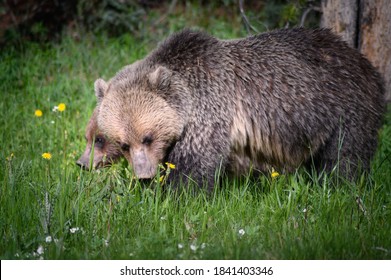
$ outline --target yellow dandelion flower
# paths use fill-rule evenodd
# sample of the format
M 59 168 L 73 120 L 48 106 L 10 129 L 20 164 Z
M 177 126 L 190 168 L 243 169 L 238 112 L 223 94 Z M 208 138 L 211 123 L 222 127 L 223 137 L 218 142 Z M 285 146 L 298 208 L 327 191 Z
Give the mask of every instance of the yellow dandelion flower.
M 47 160 L 50 160 L 52 156 L 50 153 L 43 153 L 42 155 L 42 159 L 43 158 Z
M 159 180 L 160 184 L 164 179 L 164 176 L 162 176 L 164 175 L 160 176 Z
M 35 116 L 38 117 L 42 117 L 43 113 L 41 110 L 37 109 L 36 111 L 35 109 Z
M 280 175 L 276 170 L 275 172 L 274 168 L 272 168 L 271 176 L 273 179 L 279 176 Z
M 14 157 L 14 153 L 11 153 L 9 157 L 6 157 L 7 162 L 8 161 L 11 161 Z
M 170 169 L 175 169 L 176 168 L 175 164 L 174 164 L 167 162 L 166 163 L 167 167 Z
M 63 103 L 60 103 L 58 106 L 58 111 L 63 112 L 61 111 L 65 111 L 66 107 L 67 106 Z

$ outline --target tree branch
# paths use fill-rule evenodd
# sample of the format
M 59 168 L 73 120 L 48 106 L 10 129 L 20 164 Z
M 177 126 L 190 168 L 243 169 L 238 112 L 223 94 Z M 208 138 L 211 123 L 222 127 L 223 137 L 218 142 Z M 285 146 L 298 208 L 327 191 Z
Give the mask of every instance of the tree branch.
M 247 33 L 251 33 L 250 29 L 258 34 L 259 32 L 255 27 L 251 25 L 245 13 L 243 6 L 243 0 L 239 0 L 239 3 L 240 13 L 245 25 L 247 32 Z

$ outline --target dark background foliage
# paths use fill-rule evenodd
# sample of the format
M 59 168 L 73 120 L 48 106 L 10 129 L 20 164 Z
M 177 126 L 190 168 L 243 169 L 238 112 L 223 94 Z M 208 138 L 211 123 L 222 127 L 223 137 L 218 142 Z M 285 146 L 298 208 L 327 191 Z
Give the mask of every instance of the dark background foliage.
M 17 45 L 22 42 L 29 41 L 45 42 L 55 40 L 59 40 L 64 32 L 68 32 L 76 38 L 86 33 L 105 33 L 110 36 L 118 36 L 127 32 L 139 37 L 152 33 L 164 34 L 183 27 L 213 28 L 213 18 L 225 19 L 237 28 L 244 28 L 248 33 L 298 25 L 304 12 L 310 7 L 319 5 L 318 1 L 290 1 L 282 0 L 272 1 L 264 0 L 258 1 L 220 0 L 216 1 L 192 0 L 69 0 L 65 1 L 55 0 L 4 0 L 0 5 L 0 45 Z M 306 18 L 305 25 L 318 25 L 319 19 L 319 12 L 310 12 Z

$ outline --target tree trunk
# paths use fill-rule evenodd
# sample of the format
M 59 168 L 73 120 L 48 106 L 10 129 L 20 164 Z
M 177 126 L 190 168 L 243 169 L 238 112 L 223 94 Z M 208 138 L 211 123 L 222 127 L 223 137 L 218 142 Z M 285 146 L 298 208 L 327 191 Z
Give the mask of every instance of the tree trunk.
M 357 35 L 357 29 L 358 11 L 357 0 L 348 0 L 344 1 L 338 0 L 322 0 L 321 5 L 322 11 L 321 26 L 324 27 L 331 28 L 334 32 L 338 34 L 352 47 L 356 47 Z
M 337 0 L 322 0 L 321 4 L 323 13 L 321 21 L 321 26 L 330 28 L 339 35 L 351 46 L 356 48 L 370 60 L 373 65 L 377 68 L 384 78 L 386 91 L 386 98 L 389 103 L 391 100 L 391 6 L 389 0 L 349 0 L 345 1 Z
M 360 17 L 360 38 L 358 48 L 372 63 L 382 74 L 385 82 L 386 94 L 387 100 L 391 102 L 391 4 L 389 0 L 361 0 L 362 14 Z

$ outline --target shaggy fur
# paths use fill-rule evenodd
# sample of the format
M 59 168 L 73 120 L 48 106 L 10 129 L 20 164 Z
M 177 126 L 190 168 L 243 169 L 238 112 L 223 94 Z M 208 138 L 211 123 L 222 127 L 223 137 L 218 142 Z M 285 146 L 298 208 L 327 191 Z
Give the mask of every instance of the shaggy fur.
M 112 163 L 117 161 L 122 155 L 120 148 L 114 143 L 113 143 L 99 131 L 97 123 L 97 110 L 95 109 L 90 119 L 86 128 L 85 137 L 87 142 L 85 151 L 77 161 L 76 163 L 82 168 L 88 170 L 90 169 L 90 159 L 92 164 L 91 168 L 97 168 L 104 167 Z
M 202 32 L 186 30 L 171 36 L 162 43 L 146 58 L 124 68 L 107 83 L 100 79 L 95 84 L 99 110 L 98 121 L 100 129 L 110 138 L 121 145 L 123 152 L 139 178 L 150 178 L 155 175 L 158 163 L 168 161 L 176 164 L 176 169 L 170 175 L 173 180 L 191 178 L 201 185 L 204 179 L 213 187 L 215 173 L 217 169 L 239 173 L 252 166 L 264 170 L 273 167 L 278 170 L 292 171 L 302 164 L 314 163 L 317 169 L 329 171 L 338 163 L 342 174 L 348 176 L 356 173 L 359 166 L 367 170 L 377 145 L 377 135 L 384 109 L 384 91 L 381 77 L 364 57 L 326 29 L 309 30 L 297 28 L 280 30 L 236 40 L 220 40 Z

